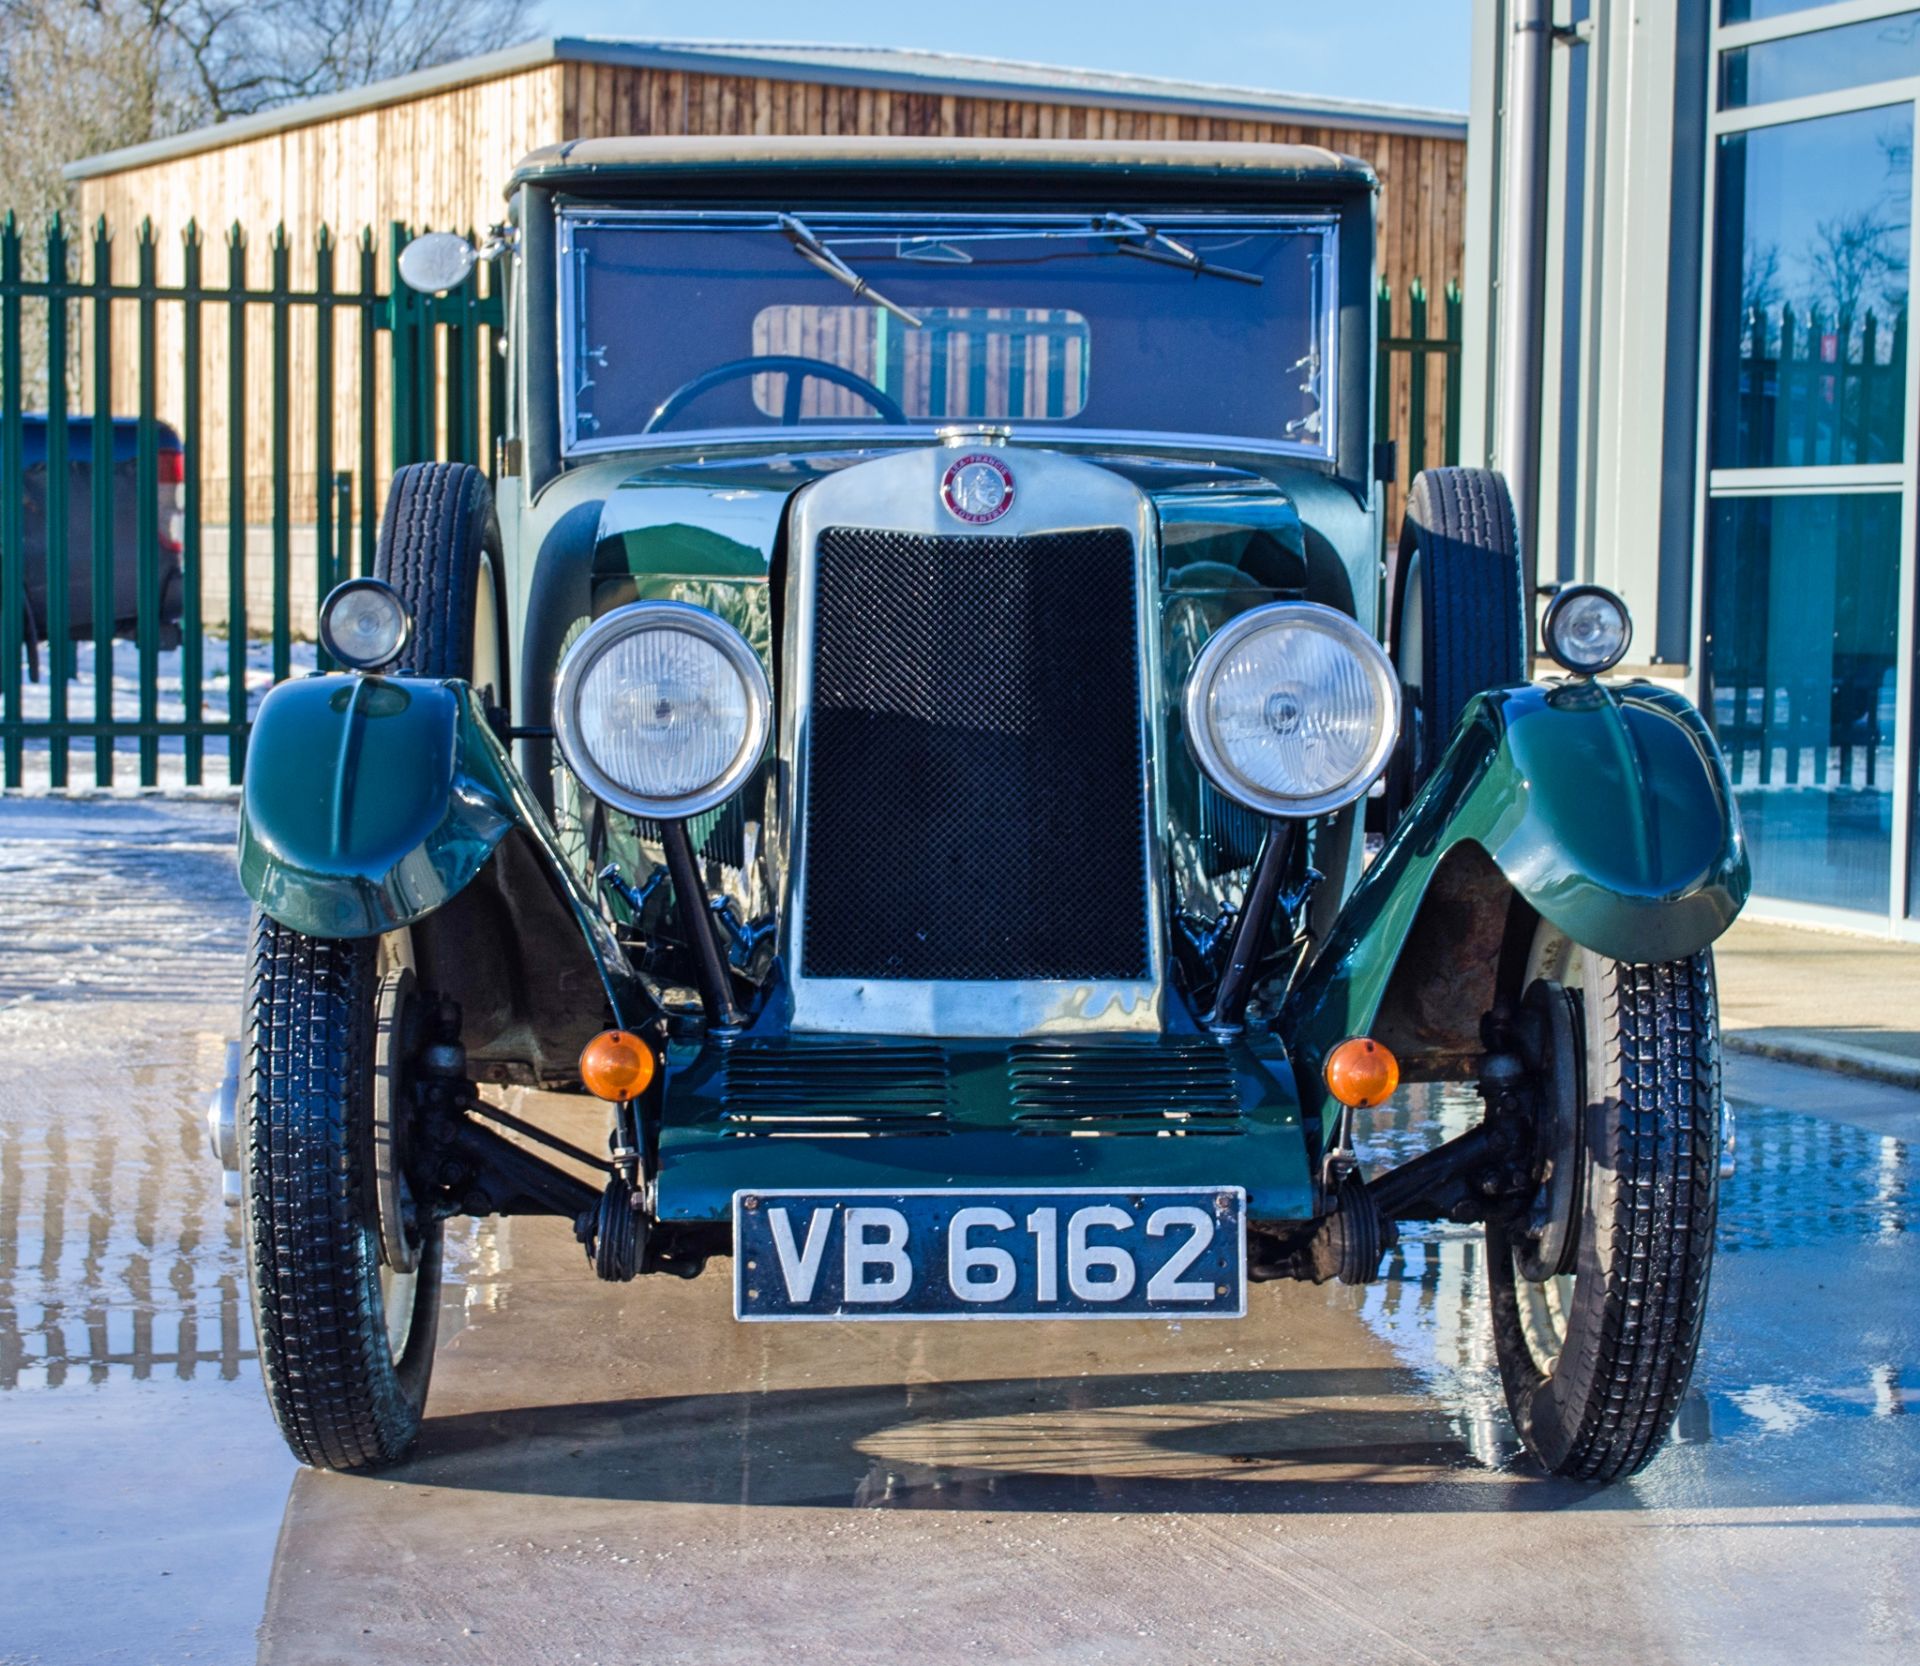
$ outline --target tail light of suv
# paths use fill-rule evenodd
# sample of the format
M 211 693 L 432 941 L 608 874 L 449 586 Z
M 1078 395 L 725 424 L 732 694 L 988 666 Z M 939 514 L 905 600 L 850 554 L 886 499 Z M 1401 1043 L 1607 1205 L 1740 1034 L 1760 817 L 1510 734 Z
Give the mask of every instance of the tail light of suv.
M 157 475 L 159 542 L 163 552 L 177 556 L 182 552 L 184 540 L 184 452 L 180 450 L 161 450 L 157 458 Z

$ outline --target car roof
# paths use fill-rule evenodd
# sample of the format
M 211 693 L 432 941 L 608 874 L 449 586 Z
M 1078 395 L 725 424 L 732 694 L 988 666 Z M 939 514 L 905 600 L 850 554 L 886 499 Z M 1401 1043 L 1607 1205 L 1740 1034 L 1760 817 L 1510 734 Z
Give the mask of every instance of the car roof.
M 509 193 L 523 183 L 576 188 L 609 187 L 659 173 L 772 171 L 833 173 L 889 171 L 1005 176 L 1010 173 L 1054 176 L 1090 171 L 1150 178 L 1220 179 L 1371 192 L 1378 184 L 1368 163 L 1318 146 L 1248 142 L 1039 138 L 973 138 L 866 135 L 832 136 L 686 136 L 574 139 L 544 147 L 526 156 L 511 177 Z

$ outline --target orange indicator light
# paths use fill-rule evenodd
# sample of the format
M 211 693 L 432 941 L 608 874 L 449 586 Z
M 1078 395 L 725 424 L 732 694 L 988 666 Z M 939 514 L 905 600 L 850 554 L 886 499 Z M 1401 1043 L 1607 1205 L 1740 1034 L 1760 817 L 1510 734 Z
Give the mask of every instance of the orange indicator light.
M 1325 1081 L 1333 1097 L 1342 1104 L 1354 1108 L 1367 1108 L 1379 1105 L 1393 1094 L 1399 1083 L 1399 1065 L 1390 1050 L 1369 1037 L 1351 1037 L 1338 1044 L 1327 1057 L 1324 1068 Z
M 619 1102 L 632 1099 L 643 1093 L 652 1081 L 657 1067 L 653 1050 L 638 1037 L 620 1030 L 609 1030 L 594 1037 L 583 1050 L 579 1065 L 581 1079 L 591 1094 L 604 1100 Z

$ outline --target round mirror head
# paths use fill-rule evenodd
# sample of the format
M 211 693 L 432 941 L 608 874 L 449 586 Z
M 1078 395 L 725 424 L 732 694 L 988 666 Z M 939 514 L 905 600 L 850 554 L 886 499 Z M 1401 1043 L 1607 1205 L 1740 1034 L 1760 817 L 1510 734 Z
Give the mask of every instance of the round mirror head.
M 435 295 L 455 288 L 469 276 L 478 257 L 472 244 L 458 234 L 434 231 L 415 238 L 401 251 L 398 261 L 399 276 L 411 289 Z

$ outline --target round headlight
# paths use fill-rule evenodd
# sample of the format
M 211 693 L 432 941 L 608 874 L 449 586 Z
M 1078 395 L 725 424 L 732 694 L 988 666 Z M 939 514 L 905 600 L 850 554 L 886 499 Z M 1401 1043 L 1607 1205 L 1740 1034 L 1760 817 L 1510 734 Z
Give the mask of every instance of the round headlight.
M 400 596 L 389 584 L 374 578 L 358 578 L 341 583 L 328 593 L 318 613 L 318 633 L 321 645 L 335 661 L 352 669 L 370 671 L 388 665 L 400 655 L 411 635 L 411 618 Z
M 1381 646 L 1350 617 L 1315 603 L 1273 603 L 1237 616 L 1208 640 L 1189 674 L 1185 697 L 1185 727 L 1190 748 L 1206 776 L 1229 798 L 1269 816 L 1304 817 L 1336 810 L 1360 798 L 1386 765 L 1398 725 L 1399 689 L 1394 669 Z
M 1623 658 L 1631 642 L 1632 628 L 1627 606 L 1617 594 L 1601 586 L 1584 584 L 1565 587 L 1555 595 L 1544 618 L 1543 633 L 1549 652 L 1559 664 L 1577 675 L 1594 675 L 1611 668 Z
M 567 763 L 596 797 L 615 807 L 650 819 L 677 819 L 701 813 L 723 802 L 739 788 L 765 751 L 772 698 L 762 664 L 739 632 L 713 614 L 688 604 L 656 601 L 635 603 L 604 616 L 580 636 L 562 664 L 555 700 L 555 732 Z

